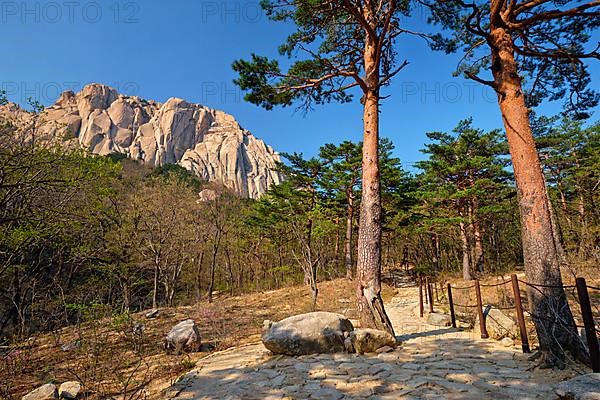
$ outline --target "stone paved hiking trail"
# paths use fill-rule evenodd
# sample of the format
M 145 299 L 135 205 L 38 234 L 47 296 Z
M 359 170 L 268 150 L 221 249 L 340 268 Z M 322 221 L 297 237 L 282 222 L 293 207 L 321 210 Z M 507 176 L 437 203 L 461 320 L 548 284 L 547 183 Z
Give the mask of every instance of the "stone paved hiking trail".
M 190 399 L 232 400 L 265 399 L 426 399 L 554 399 L 552 385 L 565 378 L 565 372 L 526 370 L 532 365 L 521 352 L 519 347 L 504 347 L 498 341 L 478 339 L 473 333 L 428 325 L 416 314 L 418 302 L 417 291 L 409 287 L 398 289 L 398 295 L 385 307 L 403 344 L 391 352 L 367 355 L 345 354 L 315 355 L 296 357 L 274 356 L 259 343 L 218 352 L 200 360 L 195 370 L 185 375 L 180 381 L 165 392 L 164 398 L 177 400 Z

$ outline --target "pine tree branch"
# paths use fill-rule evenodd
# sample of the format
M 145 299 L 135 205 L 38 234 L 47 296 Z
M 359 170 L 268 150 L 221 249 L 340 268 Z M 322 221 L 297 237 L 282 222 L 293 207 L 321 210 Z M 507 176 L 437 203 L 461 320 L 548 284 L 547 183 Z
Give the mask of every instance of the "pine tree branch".
M 486 85 L 495 89 L 497 89 L 497 85 L 494 81 L 486 80 L 485 80 L 481 78 L 475 74 L 469 71 L 465 71 L 464 73 L 468 78 L 473 80 L 479 83 Z
M 589 58 L 600 59 L 600 44 L 598 44 L 596 48 L 590 52 L 585 53 L 575 52 L 570 52 L 562 48 L 552 49 L 536 50 L 527 45 L 521 46 L 514 45 L 514 48 L 516 53 L 521 55 L 549 59 L 582 59 Z
M 511 23 L 507 25 L 511 28 L 517 28 L 522 29 L 527 28 L 539 22 L 544 21 L 555 20 L 567 17 L 600 17 L 600 11 L 586 12 L 588 9 L 600 6 L 600 0 L 595 0 L 586 4 L 566 10 L 555 9 L 538 13 L 528 18 Z

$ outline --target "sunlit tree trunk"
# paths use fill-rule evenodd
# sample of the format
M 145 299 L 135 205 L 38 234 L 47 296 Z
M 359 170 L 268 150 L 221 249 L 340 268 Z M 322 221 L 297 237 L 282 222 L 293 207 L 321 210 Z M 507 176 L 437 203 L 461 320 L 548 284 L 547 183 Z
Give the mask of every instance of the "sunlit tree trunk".
M 560 269 L 560 254 L 553 230 L 553 222 L 544 177 L 530 125 L 528 112 L 514 54 L 513 38 L 499 24 L 492 27 L 490 37 L 493 50 L 492 55 L 492 69 L 497 92 L 512 159 L 521 215 L 523 252 L 527 278 L 531 283 L 545 286 L 530 290 L 531 308 L 540 346 L 541 354 L 549 365 L 564 365 L 566 349 L 579 358 L 583 352 L 573 319 L 562 284 Z
M 346 279 L 352 279 L 353 275 L 352 245 L 353 222 L 354 218 L 354 200 L 351 188 L 347 194 L 347 208 L 346 229 L 344 245 L 344 257 L 346 272 Z
M 366 81 L 369 89 L 364 93 L 363 98 L 364 113 L 363 120 L 364 128 L 362 170 L 362 193 L 358 240 L 357 265 L 357 287 L 358 309 L 362 326 L 385 330 L 393 334 L 393 327 L 385 311 L 381 294 L 381 192 L 379 162 L 379 89 L 379 69 L 375 39 L 371 37 L 366 37 L 364 54 Z
M 460 233 L 461 241 L 462 259 L 462 263 L 463 279 L 466 280 L 470 280 L 472 279 L 470 263 L 469 250 L 468 238 L 467 233 L 467 229 L 465 224 L 462 220 L 459 224 Z

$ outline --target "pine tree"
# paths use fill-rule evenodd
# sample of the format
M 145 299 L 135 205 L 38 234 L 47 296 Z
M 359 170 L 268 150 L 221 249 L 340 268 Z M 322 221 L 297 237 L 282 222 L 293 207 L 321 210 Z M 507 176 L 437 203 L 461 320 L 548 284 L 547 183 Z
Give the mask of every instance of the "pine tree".
M 542 362 L 550 366 L 565 364 L 565 350 L 582 359 L 585 351 L 580 342 L 562 284 L 560 269 L 563 253 L 557 238 L 556 225 L 550 205 L 543 173 L 533 137 L 528 108 L 536 105 L 545 98 L 553 100 L 567 97 L 566 108 L 580 117 L 587 116 L 586 109 L 598 104 L 598 96 L 586 88 L 590 78 L 583 60 L 599 57 L 598 47 L 587 50 L 586 45 L 591 39 L 590 33 L 600 25 L 600 2 L 596 0 L 584 3 L 526 0 L 520 1 L 480 0 L 469 3 L 459 0 L 432 0 L 427 2 L 432 11 L 431 21 L 451 31 L 448 35 L 437 33 L 432 48 L 449 52 L 460 51 L 464 53 L 457 72 L 494 89 L 497 94 L 511 154 L 518 193 L 521 217 L 523 249 L 527 278 L 533 284 L 541 285 L 541 290 L 530 290 L 533 317 L 540 344 Z
M 352 279 L 353 275 L 353 259 L 352 255 L 353 251 L 353 228 L 356 211 L 356 192 L 360 185 L 360 180 L 362 169 L 361 161 L 362 145 L 349 141 L 345 141 L 339 145 L 327 144 L 320 148 L 320 158 L 323 159 L 325 168 L 322 180 L 323 185 L 328 192 L 330 192 L 334 199 L 340 199 L 345 204 L 346 212 L 346 219 L 344 245 L 344 264 L 346 271 L 346 278 Z
M 482 239 L 481 209 L 488 204 L 499 202 L 504 197 L 509 174 L 505 171 L 506 161 L 502 156 L 505 152 L 505 145 L 498 129 L 487 132 L 472 127 L 472 119 L 460 121 L 452 134 L 440 132 L 431 132 L 426 135 L 431 141 L 422 152 L 429 155 L 428 160 L 416 164 L 424 172 L 420 180 L 426 184 L 421 198 L 427 205 L 435 223 L 450 224 L 458 224 L 461 242 L 463 279 L 471 280 L 474 272 L 483 272 L 484 253 Z
M 584 127 L 582 121 L 577 121 L 564 117 L 557 126 L 552 119 L 545 118 L 541 119 L 545 123 L 534 131 L 536 140 L 547 181 L 556 200 L 560 214 L 565 223 L 562 233 L 570 249 L 582 260 L 590 259 L 594 254 L 594 221 L 596 215 L 594 193 L 597 186 L 598 178 L 597 162 L 600 152 L 598 136 L 599 125 Z
M 381 295 L 381 206 L 380 171 L 378 162 L 379 128 L 379 118 L 381 91 L 407 65 L 407 61 L 398 62 L 398 55 L 394 46 L 399 35 L 412 32 L 402 28 L 400 18 L 410 12 L 408 1 L 384 0 L 358 2 L 354 1 L 264 0 L 261 4 L 273 21 L 293 22 L 296 29 L 279 49 L 282 56 L 295 57 L 300 53 L 303 58 L 293 63 L 287 72 L 282 72 L 278 62 L 261 56 L 253 55 L 251 61 L 237 60 L 232 67 L 241 75 L 234 82 L 247 91 L 246 100 L 269 109 L 277 105 L 286 106 L 299 103 L 307 110 L 314 104 L 324 104 L 332 101 L 347 102 L 352 100 L 351 89 L 358 88 L 362 94 L 361 102 L 363 106 L 363 153 L 362 194 L 358 240 L 357 279 L 357 299 L 359 314 L 363 325 L 384 329 L 393 333 L 393 327 L 385 312 Z

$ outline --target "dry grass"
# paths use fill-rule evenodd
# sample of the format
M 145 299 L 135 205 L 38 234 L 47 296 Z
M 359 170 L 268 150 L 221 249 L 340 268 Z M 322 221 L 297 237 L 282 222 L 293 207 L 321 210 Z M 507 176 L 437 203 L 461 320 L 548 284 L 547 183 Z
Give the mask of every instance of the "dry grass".
M 217 296 L 213 304 L 202 302 L 196 305 L 169 309 L 161 309 L 159 318 L 151 320 L 145 319 L 143 313 L 133 315 L 129 318 L 107 318 L 77 327 L 68 327 L 52 334 L 42 334 L 32 338 L 29 342 L 20 344 L 17 350 L 3 357 L 0 369 L 0 397 L 8 399 L 19 399 L 23 394 L 44 383 L 51 382 L 62 382 L 76 379 L 83 382 L 89 398 L 112 396 L 121 399 L 153 398 L 163 388 L 173 382 L 184 372 L 192 368 L 199 359 L 214 351 L 258 341 L 261 327 L 265 319 L 277 320 L 296 314 L 311 311 L 311 301 L 308 289 L 302 285 L 282 289 L 233 297 Z M 188 318 L 194 319 L 200 328 L 203 344 L 203 352 L 186 355 L 166 354 L 162 347 L 162 340 L 173 325 Z M 354 284 L 344 279 L 320 283 L 317 309 L 343 313 L 352 319 L 357 315 L 354 306 Z M 63 351 L 60 346 L 81 339 L 81 347 L 68 351 Z M 131 334 L 135 323 L 144 324 L 144 335 L 140 338 Z M 384 285 L 383 298 L 387 301 L 393 296 L 394 290 Z M 136 387 L 145 387 L 144 391 L 135 391 Z

